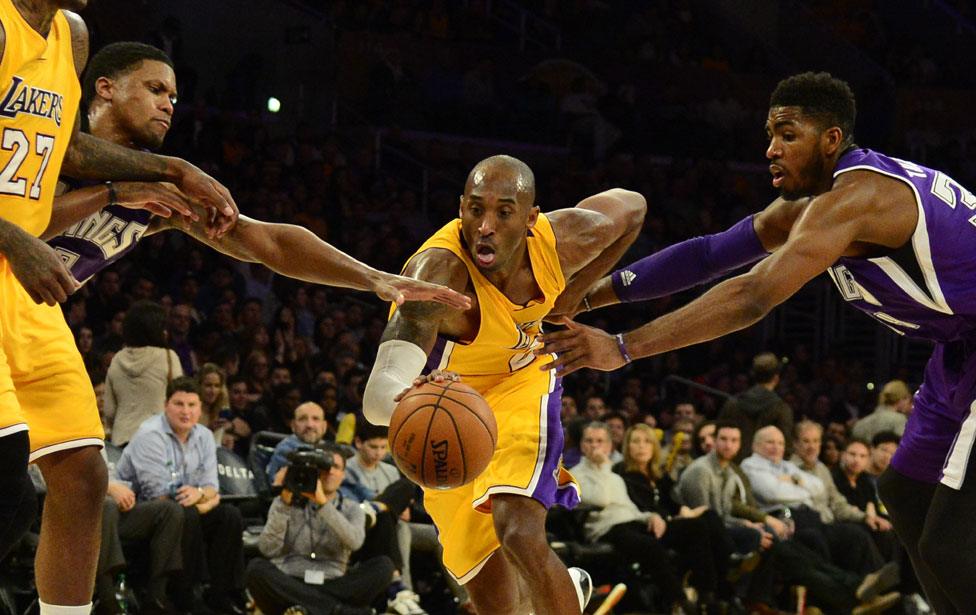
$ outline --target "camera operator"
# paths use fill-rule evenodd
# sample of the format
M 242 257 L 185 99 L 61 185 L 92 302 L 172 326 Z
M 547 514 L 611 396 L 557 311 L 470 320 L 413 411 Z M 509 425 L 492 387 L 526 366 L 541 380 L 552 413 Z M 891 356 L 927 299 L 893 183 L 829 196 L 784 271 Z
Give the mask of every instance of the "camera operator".
M 333 449 L 300 449 L 288 454 L 290 463 L 284 477 L 284 489 L 272 503 L 266 524 L 258 543 L 261 553 L 271 561 L 259 558 L 251 561 L 246 574 L 246 584 L 259 609 L 266 615 L 279 615 L 292 606 L 312 615 L 367 615 L 373 612 L 368 606 L 389 585 L 394 569 L 393 562 L 387 556 L 377 556 L 349 568 L 350 555 L 363 544 L 365 533 L 364 513 L 358 503 L 344 497 L 338 492 L 345 475 L 345 459 Z

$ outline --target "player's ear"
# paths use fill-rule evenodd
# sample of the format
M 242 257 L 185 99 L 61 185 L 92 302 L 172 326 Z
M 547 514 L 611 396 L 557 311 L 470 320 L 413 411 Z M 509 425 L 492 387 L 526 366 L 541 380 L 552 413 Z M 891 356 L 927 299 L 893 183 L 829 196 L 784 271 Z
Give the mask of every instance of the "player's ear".
M 841 128 L 834 126 L 829 128 L 824 132 L 823 139 L 824 153 L 828 156 L 835 154 L 841 147 L 844 141 L 844 134 Z
M 530 229 L 534 227 L 537 221 L 540 211 L 539 207 L 535 206 L 531 206 L 527 222 L 527 228 Z
M 460 218 L 462 214 L 463 205 L 464 201 L 464 196 L 463 194 L 459 196 L 459 204 L 458 217 Z
M 94 87 L 96 96 L 104 100 L 109 101 L 113 99 L 114 93 L 114 82 L 110 79 L 104 76 L 98 78 L 95 82 Z

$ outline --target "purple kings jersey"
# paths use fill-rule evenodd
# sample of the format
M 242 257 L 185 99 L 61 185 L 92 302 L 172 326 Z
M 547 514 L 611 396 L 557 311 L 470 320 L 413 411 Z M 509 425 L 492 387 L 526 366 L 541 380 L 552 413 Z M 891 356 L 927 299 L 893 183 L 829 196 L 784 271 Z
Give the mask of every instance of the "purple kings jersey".
M 872 258 L 840 258 L 828 271 L 844 299 L 900 334 L 940 342 L 955 341 L 976 331 L 976 196 L 944 173 L 865 149 L 856 149 L 843 154 L 834 172 L 834 177 L 851 170 L 870 170 L 905 183 L 913 191 L 919 214 L 918 223 L 910 241 L 887 256 Z
M 68 228 L 62 234 L 48 241 L 62 259 L 77 281 L 83 283 L 96 273 L 110 265 L 134 248 L 149 226 L 152 214 L 145 210 L 135 210 L 116 205 L 106 207 Z

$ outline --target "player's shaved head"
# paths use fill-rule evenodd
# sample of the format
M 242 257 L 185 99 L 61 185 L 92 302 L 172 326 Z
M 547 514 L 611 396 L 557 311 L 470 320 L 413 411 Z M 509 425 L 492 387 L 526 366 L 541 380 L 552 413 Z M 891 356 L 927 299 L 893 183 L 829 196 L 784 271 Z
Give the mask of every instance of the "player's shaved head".
M 533 206 L 535 197 L 535 181 L 534 174 L 527 164 L 516 158 L 506 155 L 496 155 L 485 159 L 476 164 L 467 177 L 464 190 L 466 196 L 481 190 L 488 190 L 498 193 L 506 193 L 513 194 L 518 204 L 527 207 Z

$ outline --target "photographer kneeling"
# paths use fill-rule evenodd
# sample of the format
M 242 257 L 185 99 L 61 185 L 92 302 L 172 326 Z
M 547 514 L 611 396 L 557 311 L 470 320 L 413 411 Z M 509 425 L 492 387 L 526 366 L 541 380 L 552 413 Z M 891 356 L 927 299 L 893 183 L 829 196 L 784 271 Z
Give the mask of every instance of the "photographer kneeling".
M 393 562 L 386 556 L 373 557 L 349 570 L 350 555 L 363 544 L 365 533 L 364 514 L 358 503 L 342 497 L 338 490 L 345 476 L 345 461 L 341 454 L 331 449 L 299 449 L 290 454 L 282 492 L 272 503 L 266 524 L 258 543 L 261 553 L 270 560 L 256 559 L 251 562 L 246 572 L 246 584 L 259 609 L 266 615 L 279 615 L 291 607 L 299 607 L 311 615 L 367 615 L 373 612 L 368 606 L 389 585 L 394 569 Z

